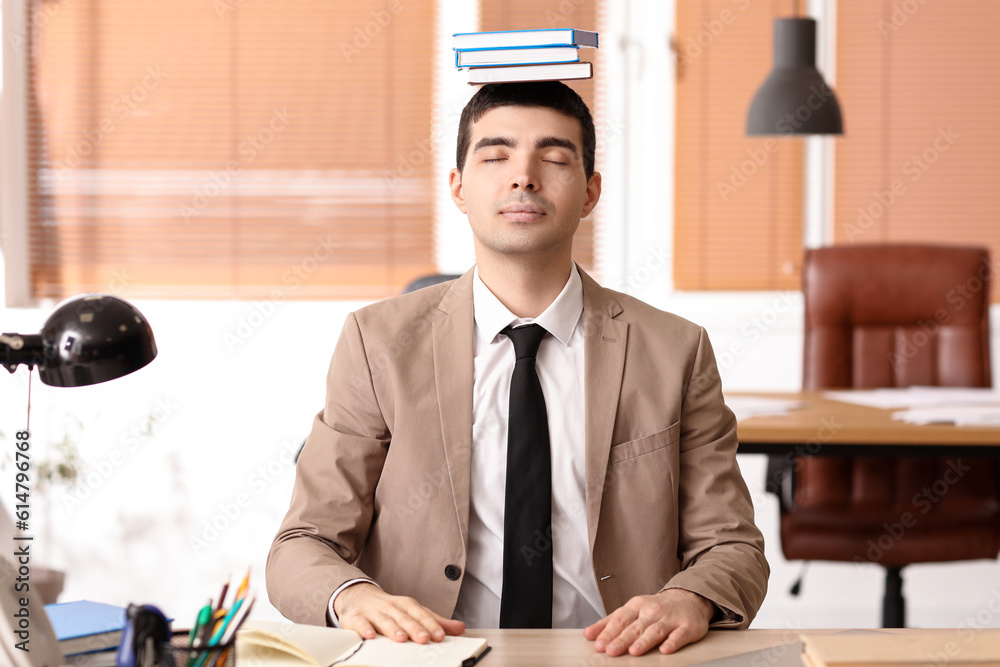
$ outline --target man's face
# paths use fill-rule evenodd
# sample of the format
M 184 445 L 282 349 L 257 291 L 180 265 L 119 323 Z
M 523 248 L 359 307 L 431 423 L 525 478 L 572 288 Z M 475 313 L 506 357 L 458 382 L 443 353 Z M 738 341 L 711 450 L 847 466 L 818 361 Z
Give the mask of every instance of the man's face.
M 450 175 L 451 195 L 459 209 L 468 216 L 475 239 L 477 257 L 482 261 L 484 251 L 502 255 L 552 255 L 563 251 L 568 257 L 572 247 L 572 239 L 581 219 L 592 211 L 600 195 L 600 174 L 595 173 L 588 182 L 584 171 L 582 151 L 582 133 L 578 120 L 545 107 L 504 106 L 489 110 L 471 129 L 471 140 L 463 172 L 453 169 Z

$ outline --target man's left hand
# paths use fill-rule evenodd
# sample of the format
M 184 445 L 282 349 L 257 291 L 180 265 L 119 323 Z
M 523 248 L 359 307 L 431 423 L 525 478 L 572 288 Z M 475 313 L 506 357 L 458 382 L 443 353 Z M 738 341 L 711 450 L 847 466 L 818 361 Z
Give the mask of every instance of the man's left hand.
M 704 597 L 683 589 L 668 589 L 654 595 L 635 596 L 612 614 L 583 630 L 585 638 L 595 641 L 594 649 L 612 657 L 628 653 L 634 656 L 643 655 L 658 644 L 661 653 L 670 654 L 690 643 L 696 642 L 706 635 L 710 620 L 714 612 L 714 605 Z

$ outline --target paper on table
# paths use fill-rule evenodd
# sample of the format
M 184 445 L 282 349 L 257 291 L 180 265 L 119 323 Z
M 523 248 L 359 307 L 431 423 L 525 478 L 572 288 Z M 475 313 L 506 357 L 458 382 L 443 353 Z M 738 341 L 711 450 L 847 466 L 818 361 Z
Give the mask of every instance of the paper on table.
M 767 397 L 749 396 L 739 395 L 741 396 L 725 396 L 725 403 L 734 413 L 738 422 L 754 416 L 784 416 L 791 410 L 803 406 L 800 401 Z
M 922 425 L 941 423 L 953 423 L 959 426 L 993 426 L 1000 427 L 1000 406 L 980 405 L 982 406 L 942 406 L 915 408 L 893 414 L 893 419 L 913 424 Z
M 921 407 L 956 405 L 961 406 L 986 404 L 1000 406 L 1000 392 L 990 388 L 934 387 L 915 386 L 901 389 L 891 388 L 883 388 L 871 390 L 829 391 L 823 392 L 824 397 L 837 401 L 870 407 L 885 409 L 901 409 Z

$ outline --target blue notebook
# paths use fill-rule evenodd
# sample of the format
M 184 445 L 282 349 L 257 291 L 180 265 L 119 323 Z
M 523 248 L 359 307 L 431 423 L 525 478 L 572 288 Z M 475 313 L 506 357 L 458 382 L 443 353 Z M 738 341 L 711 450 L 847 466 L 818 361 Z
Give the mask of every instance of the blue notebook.
M 44 607 L 59 642 L 59 646 L 65 656 L 110 649 L 119 646 L 126 623 L 126 608 L 103 603 L 82 600 L 73 602 L 50 604 Z

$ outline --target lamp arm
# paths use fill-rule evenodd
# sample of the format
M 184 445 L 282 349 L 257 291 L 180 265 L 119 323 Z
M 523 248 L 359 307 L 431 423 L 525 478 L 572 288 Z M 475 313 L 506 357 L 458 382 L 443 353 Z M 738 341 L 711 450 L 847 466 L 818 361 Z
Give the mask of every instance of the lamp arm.
M 30 367 L 41 365 L 45 360 L 42 338 L 41 334 L 27 335 L 4 333 L 0 335 L 0 363 L 11 373 L 15 372 L 17 365 L 26 364 Z

